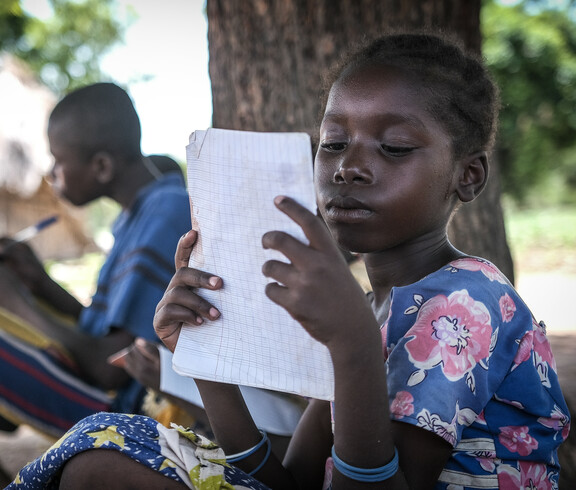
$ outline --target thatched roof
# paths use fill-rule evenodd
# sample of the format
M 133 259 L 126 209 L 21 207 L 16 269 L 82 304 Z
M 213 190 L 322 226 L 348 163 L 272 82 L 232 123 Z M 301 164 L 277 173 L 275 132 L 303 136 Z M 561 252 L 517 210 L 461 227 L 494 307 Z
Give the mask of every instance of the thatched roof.
M 12 234 L 51 215 L 58 214 L 58 223 L 31 241 L 31 245 L 42 259 L 61 259 L 77 257 L 90 250 L 96 249 L 84 226 L 85 211 L 73 207 L 57 197 L 44 178 L 52 166 L 52 159 L 49 152 L 46 131 L 48 116 L 56 101 L 54 94 L 44 86 L 40 84 L 23 63 L 8 55 L 0 53 L 0 236 Z
M 41 183 L 42 177 L 48 172 L 51 162 L 46 135 L 46 126 L 49 113 L 56 101 L 54 94 L 47 88 L 39 83 L 23 63 L 9 55 L 0 56 L 0 187 L 23 197 L 34 195 Z

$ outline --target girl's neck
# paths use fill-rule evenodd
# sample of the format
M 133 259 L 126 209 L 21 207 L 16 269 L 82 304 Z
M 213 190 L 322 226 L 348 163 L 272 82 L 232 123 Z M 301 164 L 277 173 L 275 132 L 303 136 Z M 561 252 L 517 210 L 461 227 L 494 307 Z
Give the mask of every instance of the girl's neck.
M 379 318 L 387 313 L 390 293 L 393 287 L 405 286 L 416 282 L 452 261 L 466 255 L 453 247 L 446 235 L 431 242 L 413 244 L 375 253 L 364 254 L 364 260 L 374 295 L 374 309 Z

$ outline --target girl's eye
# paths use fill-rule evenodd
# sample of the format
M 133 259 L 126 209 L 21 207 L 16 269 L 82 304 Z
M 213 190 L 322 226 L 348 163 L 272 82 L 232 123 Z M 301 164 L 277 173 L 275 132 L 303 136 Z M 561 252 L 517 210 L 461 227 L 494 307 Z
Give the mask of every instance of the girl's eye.
M 346 147 L 346 143 L 338 142 L 325 142 L 320 145 L 322 149 L 331 152 L 338 152 L 344 150 Z
M 414 147 L 402 146 L 391 146 L 383 144 L 382 143 L 381 147 L 385 153 L 390 154 L 388 155 L 399 157 L 407 155 L 415 149 Z

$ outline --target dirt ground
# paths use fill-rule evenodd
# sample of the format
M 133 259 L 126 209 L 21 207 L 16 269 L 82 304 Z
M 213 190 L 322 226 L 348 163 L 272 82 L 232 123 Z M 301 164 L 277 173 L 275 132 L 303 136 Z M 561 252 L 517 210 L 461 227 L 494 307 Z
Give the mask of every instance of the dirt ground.
M 571 409 L 572 417 L 576 417 L 576 315 L 571 314 L 576 288 L 576 270 L 565 273 L 544 272 L 533 274 L 518 274 L 517 286 L 520 293 L 529 305 L 538 320 L 545 320 L 548 327 L 548 333 L 556 359 L 559 374 L 566 398 Z M 8 478 L 12 479 L 20 468 L 39 455 L 53 443 L 30 428 L 23 426 L 13 433 L 0 432 L 0 488 L 4 488 L 8 482 Z M 560 485 L 560 490 L 576 489 L 576 428 L 571 434 L 567 443 L 562 446 L 560 456 L 563 470 Z

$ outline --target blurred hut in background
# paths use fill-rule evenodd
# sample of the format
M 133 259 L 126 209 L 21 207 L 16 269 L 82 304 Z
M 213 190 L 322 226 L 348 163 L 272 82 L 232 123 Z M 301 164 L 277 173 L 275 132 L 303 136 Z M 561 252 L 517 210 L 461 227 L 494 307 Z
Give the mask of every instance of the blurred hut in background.
M 57 197 L 46 179 L 52 164 L 46 133 L 48 116 L 56 101 L 54 94 L 38 82 L 35 77 L 22 62 L 8 55 L 0 55 L 0 236 L 10 235 L 49 216 L 58 215 L 58 222 L 28 242 L 42 260 L 50 259 L 57 260 L 76 258 L 88 252 L 97 250 L 95 243 L 89 236 L 85 223 L 86 212 L 71 205 Z

